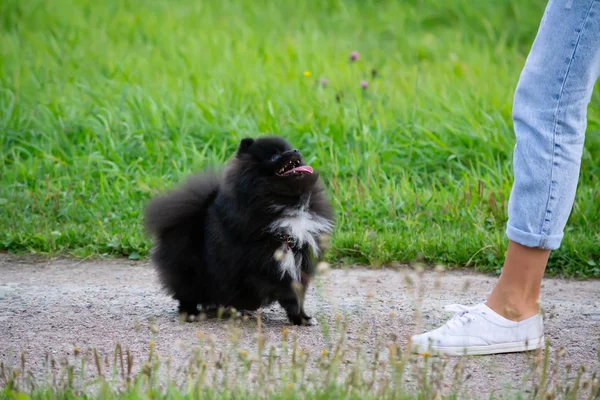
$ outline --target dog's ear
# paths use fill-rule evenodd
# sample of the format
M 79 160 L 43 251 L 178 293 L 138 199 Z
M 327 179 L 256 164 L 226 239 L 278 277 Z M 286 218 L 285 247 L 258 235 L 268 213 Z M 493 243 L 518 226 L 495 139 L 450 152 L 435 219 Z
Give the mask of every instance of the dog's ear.
M 241 141 L 238 148 L 238 154 L 244 153 L 248 151 L 248 150 L 252 145 L 254 143 L 254 139 L 252 138 L 245 138 L 241 140 Z

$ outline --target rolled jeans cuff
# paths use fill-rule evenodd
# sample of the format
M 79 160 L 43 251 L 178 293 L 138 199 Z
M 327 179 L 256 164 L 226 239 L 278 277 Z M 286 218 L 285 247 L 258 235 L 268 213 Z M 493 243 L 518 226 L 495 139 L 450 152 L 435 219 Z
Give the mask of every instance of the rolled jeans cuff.
M 509 224 L 507 225 L 506 234 L 508 239 L 512 241 L 527 247 L 538 248 L 550 250 L 555 250 L 560 247 L 564 234 L 562 233 L 549 236 L 527 232 L 517 229 Z

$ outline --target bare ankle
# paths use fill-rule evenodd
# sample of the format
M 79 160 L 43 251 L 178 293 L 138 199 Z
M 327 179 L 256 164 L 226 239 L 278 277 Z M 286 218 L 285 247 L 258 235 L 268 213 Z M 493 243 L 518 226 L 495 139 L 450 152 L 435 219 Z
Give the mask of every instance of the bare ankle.
M 549 254 L 549 250 L 529 248 L 510 241 L 501 275 L 498 282 L 486 302 L 487 306 L 500 315 L 510 320 L 519 321 L 535 315 L 539 312 L 540 287 Z
M 487 300 L 486 305 L 493 310 L 493 311 L 507 319 L 514 321 L 520 321 L 531 317 L 539 313 L 539 302 L 528 299 L 522 299 L 518 300 L 510 297 L 506 297 L 502 299 L 496 299 L 491 296 Z

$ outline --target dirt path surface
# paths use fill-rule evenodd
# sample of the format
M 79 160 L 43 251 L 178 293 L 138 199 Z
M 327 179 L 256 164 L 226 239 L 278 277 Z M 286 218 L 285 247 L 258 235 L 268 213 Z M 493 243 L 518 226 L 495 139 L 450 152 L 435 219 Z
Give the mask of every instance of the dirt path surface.
M 155 340 L 156 350 L 163 355 L 171 355 L 173 364 L 184 363 L 188 354 L 185 346 L 197 341 L 196 333 L 200 330 L 208 335 L 215 335 L 217 346 L 226 340 L 224 321 L 210 320 L 193 323 L 183 323 L 178 320 L 175 302 L 161 292 L 150 263 L 118 260 L 100 261 L 85 261 L 65 259 L 45 260 L 0 255 L 0 360 L 18 367 L 22 351 L 27 355 L 27 365 L 34 373 L 42 371 L 44 354 L 48 352 L 58 358 L 64 355 L 72 355 L 75 346 L 82 350 L 96 348 L 103 354 L 111 354 L 118 342 L 130 349 L 137 359 L 147 358 L 148 344 L 152 338 L 151 323 L 156 325 Z M 350 321 L 347 332 L 349 342 L 363 346 L 367 352 L 372 351 L 378 338 L 404 345 L 415 328 L 415 284 L 420 279 L 409 267 L 397 271 L 356 269 L 334 270 L 319 278 L 320 288 L 312 287 L 307 298 L 307 312 L 333 325 L 337 313 L 346 314 Z M 590 372 L 599 369 L 597 354 L 600 338 L 600 281 L 572 281 L 547 279 L 542 290 L 543 306 L 546 311 L 546 335 L 554 348 L 565 347 L 567 351 L 566 360 L 576 366 L 584 363 Z M 469 304 L 483 300 L 495 281 L 494 277 L 463 272 L 446 272 L 440 280 L 433 271 L 423 274 L 423 328 L 433 328 L 451 316 L 443 310 L 444 305 L 456 303 Z M 530 358 L 523 353 L 486 357 L 464 358 L 465 373 L 470 376 L 464 386 L 471 394 L 486 396 L 494 391 L 517 387 L 527 372 Z M 318 353 L 327 345 L 321 327 L 290 327 L 282 310 L 276 306 L 263 310 L 263 328 L 269 342 L 280 342 L 283 328 L 297 334 L 300 346 Z M 256 321 L 251 319 L 242 323 L 242 343 L 251 348 L 255 332 Z M 359 335 L 360 321 L 369 321 L 366 336 Z

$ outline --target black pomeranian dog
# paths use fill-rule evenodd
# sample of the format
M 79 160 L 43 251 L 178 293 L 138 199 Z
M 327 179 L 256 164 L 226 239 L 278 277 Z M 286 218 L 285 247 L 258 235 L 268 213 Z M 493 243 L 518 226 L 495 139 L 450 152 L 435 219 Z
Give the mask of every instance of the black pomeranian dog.
M 222 175 L 209 173 L 190 179 L 183 187 L 152 200 L 145 209 L 145 226 L 155 240 L 152 258 L 164 287 L 179 303 L 179 313 L 188 321 L 194 321 L 201 311 L 213 310 L 218 307 L 243 311 L 253 311 L 276 302 L 284 308 L 291 323 L 298 325 L 311 325 L 315 322 L 304 311 L 304 295 L 327 244 L 322 240 L 330 235 L 334 226 L 333 210 L 325 195 L 318 172 L 303 162 L 300 152 L 279 137 L 263 137 L 258 139 L 246 138 L 241 140 L 235 156 L 226 166 Z

